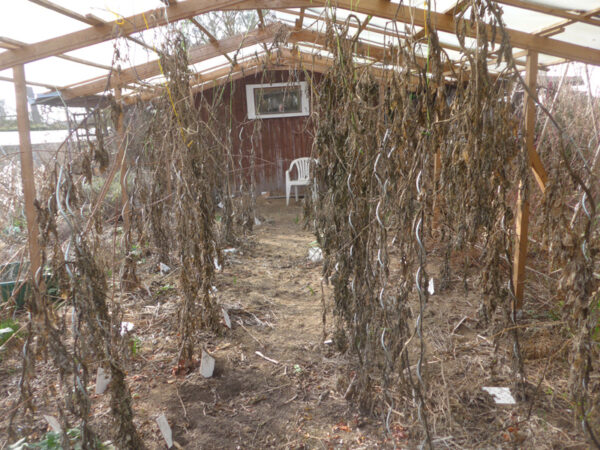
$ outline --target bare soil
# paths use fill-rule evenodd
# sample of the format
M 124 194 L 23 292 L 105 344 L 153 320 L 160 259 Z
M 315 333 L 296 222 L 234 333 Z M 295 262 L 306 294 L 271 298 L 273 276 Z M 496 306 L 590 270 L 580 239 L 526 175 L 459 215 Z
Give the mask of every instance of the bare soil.
M 177 269 L 165 276 L 158 273 L 158 261 L 149 259 L 139 266 L 143 289 L 120 299 L 128 321 L 136 326 L 130 336 L 134 351 L 127 365 L 128 380 L 133 394 L 136 422 L 149 449 L 165 449 L 155 417 L 165 412 L 179 446 L 190 449 L 235 448 L 417 448 L 420 443 L 414 432 L 417 426 L 407 404 L 394 409 L 388 434 L 382 418 L 362 416 L 351 402 L 344 398 L 348 384 L 348 355 L 340 354 L 327 342 L 330 325 L 324 331 L 322 297 L 331 308 L 331 291 L 322 281 L 320 263 L 309 262 L 307 255 L 315 237 L 303 228 L 302 208 L 292 202 L 288 208 L 282 199 L 261 199 L 259 206 L 263 221 L 244 245 L 226 254 L 226 261 L 216 280 L 216 297 L 229 312 L 232 330 L 223 325 L 222 336 L 200 334 L 197 341 L 216 358 L 215 376 L 203 379 L 198 369 L 182 377 L 174 374 L 177 350 Z M 451 261 L 455 273 L 447 290 L 432 296 L 426 312 L 427 359 L 425 370 L 428 386 L 428 413 L 436 447 L 465 448 L 586 448 L 582 436 L 572 424 L 566 387 L 568 371 L 562 337 L 556 335 L 558 321 L 549 316 L 548 305 L 533 295 L 524 314 L 520 336 L 529 387 L 528 397 L 510 406 L 498 406 L 481 386 L 513 386 L 508 330 L 482 326 L 476 314 L 481 298 L 474 284 L 479 270 L 477 256 L 464 254 Z M 0 366 L 1 409 L 8 413 L 18 395 L 19 361 L 16 351 L 11 358 L 4 356 Z M 22 433 L 36 438 L 48 429 L 41 415 L 54 412 L 52 402 L 38 399 L 39 411 L 19 424 Z M 93 396 L 94 420 L 102 434 L 108 436 L 109 412 L 107 396 Z M 441 260 L 432 248 L 428 271 L 439 280 Z M 41 365 L 39 375 L 52 372 L 50 366 Z

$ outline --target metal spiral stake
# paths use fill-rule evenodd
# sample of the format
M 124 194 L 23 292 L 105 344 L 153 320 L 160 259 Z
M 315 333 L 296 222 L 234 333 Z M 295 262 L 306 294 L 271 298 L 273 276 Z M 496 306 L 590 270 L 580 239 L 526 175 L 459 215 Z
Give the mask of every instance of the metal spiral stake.
M 373 166 L 373 174 L 376 180 L 380 195 L 375 212 L 375 217 L 380 230 L 376 239 L 378 247 L 376 264 L 377 270 L 373 267 L 374 275 L 377 274 L 381 288 L 378 296 L 378 300 L 384 317 L 384 324 L 380 338 L 380 344 L 383 350 L 385 360 L 387 366 L 384 371 L 383 375 L 385 382 L 385 389 L 387 389 L 388 379 L 388 373 L 391 369 L 393 365 L 393 358 L 385 343 L 385 337 L 387 330 L 387 320 L 389 304 L 384 300 L 385 296 L 387 284 L 387 268 L 388 264 L 387 253 L 387 240 L 386 227 L 383 219 L 381 216 L 381 210 L 385 209 L 387 201 L 387 190 L 389 182 L 388 173 L 384 168 L 383 171 L 386 176 L 385 183 L 378 174 L 378 168 L 380 161 L 389 159 L 391 152 L 386 156 L 386 145 L 391 134 L 389 127 L 385 133 L 377 156 Z M 394 401 L 392 396 L 388 396 L 389 405 L 385 420 L 385 426 L 388 433 L 391 434 L 390 421 L 394 406 Z
M 420 345 L 419 356 L 416 368 L 417 384 L 413 387 L 416 393 L 418 418 L 424 428 L 425 434 L 425 438 L 421 443 L 420 448 L 433 448 L 427 418 L 424 409 L 424 397 L 423 399 L 424 384 L 422 376 L 422 367 L 425 351 L 424 346 L 422 321 L 428 295 L 427 290 L 422 287 L 422 279 L 426 278 L 425 265 L 425 256 L 426 252 L 423 243 L 422 233 L 423 215 L 423 206 L 416 215 L 415 238 L 418 245 L 419 265 L 415 274 L 415 281 L 419 299 L 419 313 L 416 323 L 416 330 Z M 423 194 L 421 184 L 422 170 L 420 170 L 416 180 L 417 200 L 421 203 Z

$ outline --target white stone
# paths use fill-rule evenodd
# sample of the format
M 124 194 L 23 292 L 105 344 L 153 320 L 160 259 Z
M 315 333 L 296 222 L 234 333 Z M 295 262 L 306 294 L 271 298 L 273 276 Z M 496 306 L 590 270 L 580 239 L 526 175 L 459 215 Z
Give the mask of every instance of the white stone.
M 205 351 L 203 349 L 202 354 L 200 369 L 201 375 L 205 378 L 209 378 L 213 376 L 215 365 L 215 359 L 211 356 Z
M 170 426 L 164 413 L 157 417 L 156 421 L 162 434 L 164 438 L 168 448 L 171 448 L 173 445 L 172 431 Z
M 434 279 L 432 278 L 429 279 L 428 287 L 428 291 L 429 295 L 434 295 L 435 291 L 434 284 Z
M 122 337 L 123 336 L 134 329 L 134 325 L 133 323 L 124 321 L 124 322 L 121 323 L 121 329 L 120 333 Z
M 161 274 L 164 275 L 170 272 L 171 270 L 171 268 L 167 265 L 161 262 L 159 262 L 159 269 Z
M 323 260 L 323 256 L 322 249 L 318 247 L 313 247 L 308 249 L 308 259 L 312 262 L 320 262 Z
M 510 391 L 510 389 L 506 387 L 482 387 L 482 389 L 492 395 L 496 404 L 506 404 L 504 405 L 516 404 L 516 402 Z
M 229 316 L 228 311 L 224 308 L 222 308 L 222 310 L 224 321 L 226 326 L 230 329 L 232 328 L 231 320 Z
M 111 380 L 111 376 L 108 372 L 107 374 L 102 367 L 98 367 L 96 381 L 96 385 L 95 394 L 99 395 L 103 394 L 106 390 Z
M 52 416 L 48 415 L 43 415 L 43 416 L 48 423 L 50 427 L 51 427 L 53 432 L 57 433 L 61 433 L 62 432 L 62 428 L 60 424 L 56 418 Z

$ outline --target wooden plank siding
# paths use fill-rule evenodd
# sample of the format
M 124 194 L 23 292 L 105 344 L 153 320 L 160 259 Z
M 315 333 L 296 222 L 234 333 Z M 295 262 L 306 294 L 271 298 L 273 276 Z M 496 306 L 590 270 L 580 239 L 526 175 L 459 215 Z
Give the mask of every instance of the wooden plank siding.
M 310 116 L 277 118 L 254 120 L 248 120 L 246 93 L 245 85 L 252 84 L 271 83 L 306 80 L 304 73 L 293 73 L 282 71 L 269 71 L 261 74 L 247 76 L 225 85 L 221 102 L 228 109 L 231 104 L 233 122 L 231 131 L 235 164 L 239 168 L 239 160 L 241 156 L 245 177 L 250 177 L 250 161 L 253 133 L 256 126 L 256 132 L 254 137 L 255 155 L 255 177 L 258 193 L 266 191 L 281 194 L 285 193 L 285 172 L 293 159 L 311 155 L 312 137 Z M 210 103 L 218 88 L 205 91 L 197 94 L 196 102 L 200 105 L 200 95 L 204 95 Z M 320 73 L 313 76 L 318 78 Z

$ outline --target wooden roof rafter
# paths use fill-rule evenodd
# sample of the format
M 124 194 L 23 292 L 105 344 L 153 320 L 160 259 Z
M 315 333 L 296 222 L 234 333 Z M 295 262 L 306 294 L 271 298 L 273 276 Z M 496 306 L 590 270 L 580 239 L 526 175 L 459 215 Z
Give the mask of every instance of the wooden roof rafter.
M 209 41 L 216 49 L 220 51 L 222 55 L 226 57 L 231 64 L 235 64 L 233 60 L 228 54 L 227 52 L 223 52 L 220 48 L 218 39 L 205 27 L 193 17 L 190 17 L 189 20 L 204 34 L 205 34 Z
M 567 26 L 568 26 L 581 21 L 581 20 L 570 19 L 566 19 L 557 23 L 541 29 L 535 32 L 536 35 L 549 37 L 564 32 Z M 600 13 L 600 7 L 578 15 L 581 19 L 591 17 Z
M 472 0 L 458 0 L 455 4 L 443 12 L 443 14 L 453 17 L 462 11 Z M 416 40 L 422 39 L 425 35 L 425 29 L 423 28 L 413 35 L 413 39 Z
M 54 91 L 60 89 L 58 86 L 56 86 L 48 84 L 29 81 L 26 81 L 26 85 L 41 87 L 49 90 Z M 13 84 L 15 80 L 13 78 L 9 77 L 0 76 L 0 81 L 13 82 Z
M 149 28 L 160 26 L 213 10 L 235 10 L 265 8 L 279 9 L 284 8 L 320 7 L 332 5 L 329 1 L 321 0 L 188 0 L 122 19 L 118 30 L 120 35 L 129 35 L 146 28 L 146 21 Z M 107 23 L 30 45 L 21 49 L 0 53 L 0 70 L 19 64 L 54 55 L 108 40 L 115 36 L 113 28 L 116 22 Z M 592 64 L 600 65 L 600 50 L 506 28 L 510 40 L 515 47 L 538 52 L 549 55 Z M 351 0 L 336 0 L 336 7 L 399 22 L 409 23 L 420 27 L 424 26 L 426 11 L 420 8 L 400 5 L 384 0 L 362 0 L 358 2 Z M 433 27 L 439 30 L 452 33 L 455 29 L 455 18 L 441 13 L 432 11 L 429 15 Z M 567 18 L 581 19 L 587 23 L 591 22 L 595 24 L 599 20 L 591 18 L 583 19 L 575 14 L 569 14 Z M 467 32 L 470 37 L 474 37 L 476 32 L 474 28 L 467 27 Z M 521 0 L 502 0 L 503 3 L 514 2 Z
M 110 71 L 111 67 L 109 66 L 79 58 L 64 54 L 56 55 L 56 57 L 61 59 L 80 64 L 98 68 Z M 25 46 L 29 44 L 13 39 L 1 36 L 0 37 L 0 47 L 8 50 L 12 50 L 20 48 Z
M 383 36 L 401 40 L 405 39 L 409 36 L 405 33 L 400 34 L 378 27 L 367 26 L 365 29 L 370 32 L 379 34 Z M 338 25 L 348 25 L 354 28 L 359 28 L 358 24 L 354 21 L 346 21 L 338 19 L 332 20 Z M 462 49 L 458 46 L 442 42 L 440 42 L 440 46 L 445 49 L 457 51 L 462 51 Z M 317 21 L 323 21 L 324 17 L 309 14 L 305 14 L 306 18 L 307 18 Z M 299 14 L 295 11 L 287 9 L 283 9 L 282 12 L 293 15 Z M 525 62 L 515 61 L 516 64 L 520 66 L 525 66 Z M 464 4 L 471 0 L 462 0 L 458 3 Z M 422 30 L 424 34 L 424 28 L 412 36 L 414 37 L 418 35 Z M 446 13 L 449 11 L 454 11 L 454 8 L 459 6 L 458 4 L 454 7 L 449 9 Z M 492 64 L 495 60 L 491 60 Z
M 106 25 L 105 21 L 92 14 L 82 15 L 48 0 L 29 0 L 30 2 L 38 5 L 73 19 L 92 26 Z M 126 36 L 126 39 L 151 51 L 157 51 L 153 47 L 132 36 Z
M 586 23 L 591 25 L 600 26 L 600 19 L 592 18 L 593 14 L 589 16 L 585 14 L 579 14 L 566 11 L 562 9 L 554 8 L 550 6 L 546 6 L 540 3 L 536 3 L 520 0 L 494 0 L 498 3 L 522 9 L 545 14 L 571 20 L 574 22 L 579 22 Z

